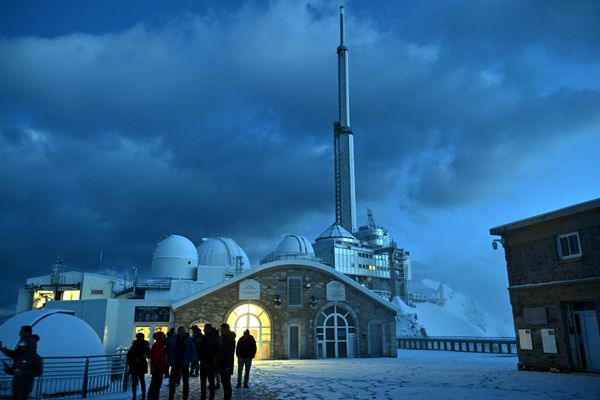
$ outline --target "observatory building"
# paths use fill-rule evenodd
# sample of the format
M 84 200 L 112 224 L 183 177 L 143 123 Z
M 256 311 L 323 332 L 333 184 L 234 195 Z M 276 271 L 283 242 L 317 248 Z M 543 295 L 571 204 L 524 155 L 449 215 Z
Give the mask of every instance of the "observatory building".
M 191 240 L 179 235 L 168 235 L 159 240 L 153 253 L 149 277 L 142 279 L 135 275 L 132 281 L 111 277 L 65 272 L 63 267 L 56 267 L 51 275 L 29 279 L 19 295 L 18 311 L 38 308 L 72 310 L 76 316 L 86 321 L 98 334 L 106 351 L 111 352 L 121 346 L 128 346 L 136 333 L 141 332 L 151 341 L 153 332 L 179 326 L 228 323 L 239 337 L 248 328 L 258 342 L 258 358 L 313 358 L 395 356 L 395 317 L 401 311 L 389 301 L 396 295 L 408 301 L 407 282 L 410 277 L 410 255 L 393 241 L 386 229 L 376 224 L 372 212 L 368 212 L 368 224 L 357 228 L 354 165 L 354 134 L 350 126 L 349 105 L 348 54 L 344 31 L 344 8 L 340 7 L 340 44 L 338 48 L 339 114 L 333 128 L 335 159 L 335 220 L 313 243 L 304 236 L 293 234 L 284 236 L 273 251 L 263 257 L 258 266 L 253 266 L 242 248 L 232 238 L 222 237 L 203 238 L 197 247 Z M 46 301 L 34 301 L 43 294 Z

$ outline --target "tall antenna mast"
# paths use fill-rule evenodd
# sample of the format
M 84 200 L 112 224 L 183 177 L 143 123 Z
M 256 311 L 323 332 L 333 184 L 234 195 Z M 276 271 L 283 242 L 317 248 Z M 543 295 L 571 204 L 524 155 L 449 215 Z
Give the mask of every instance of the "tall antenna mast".
M 350 232 L 356 232 L 355 178 L 354 173 L 354 164 L 353 133 L 350 127 L 348 61 L 348 49 L 345 44 L 344 7 L 340 5 L 340 44 L 337 48 L 338 60 L 338 90 L 339 112 L 338 121 L 334 122 L 334 151 L 336 210 L 336 222 Z

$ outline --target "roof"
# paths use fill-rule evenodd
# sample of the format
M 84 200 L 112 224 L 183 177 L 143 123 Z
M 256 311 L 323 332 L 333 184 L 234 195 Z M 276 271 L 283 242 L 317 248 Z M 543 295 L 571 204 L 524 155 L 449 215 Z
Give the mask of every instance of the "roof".
M 320 235 L 315 240 L 318 241 L 323 239 L 334 238 L 339 238 L 350 239 L 353 241 L 358 241 L 352 234 L 339 224 L 336 222 L 331 225 Z
M 533 225 L 554 220 L 600 208 L 600 198 L 596 199 L 574 205 L 557 210 L 520 220 L 492 228 L 490 230 L 490 235 L 504 235 L 505 233 Z
M 287 266 L 296 266 L 305 268 L 314 269 L 329 275 L 347 285 L 361 292 L 372 300 L 400 315 L 401 310 L 396 306 L 390 302 L 385 300 L 371 291 L 365 288 L 355 281 L 326 265 L 312 261 L 294 259 L 296 260 L 279 260 L 261 265 L 251 270 L 238 275 L 232 278 L 210 287 L 205 290 L 176 302 L 171 305 L 174 311 L 191 302 L 212 294 L 230 285 L 236 284 L 246 279 L 249 279 L 263 272 Z

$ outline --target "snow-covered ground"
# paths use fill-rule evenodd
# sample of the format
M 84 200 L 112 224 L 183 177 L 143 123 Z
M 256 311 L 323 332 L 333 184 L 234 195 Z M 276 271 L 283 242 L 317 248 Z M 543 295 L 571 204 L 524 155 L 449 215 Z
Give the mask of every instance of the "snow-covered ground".
M 394 298 L 394 304 L 401 308 L 403 315 L 398 319 L 397 330 L 398 336 L 443 336 L 513 337 L 515 335 L 512 320 L 500 320 L 493 315 L 484 311 L 482 307 L 466 295 L 453 291 L 449 286 L 430 279 L 424 279 L 419 282 L 411 283 L 411 289 L 418 292 L 425 298 L 431 301 L 417 302 L 414 307 L 409 307 L 398 297 Z
M 428 400 L 451 399 L 463 400 L 499 399 L 540 400 L 545 399 L 564 400 L 579 399 L 600 400 L 600 376 L 577 374 L 562 374 L 543 372 L 516 371 L 517 357 L 490 354 L 413 350 L 400 350 L 397 358 L 281 361 L 277 360 L 255 362 L 252 368 L 250 389 L 234 389 L 234 399 L 258 400 L 279 399 L 283 400 L 318 399 L 348 399 L 391 400 L 412 398 Z M 90 398 L 96 400 L 126 400 L 131 398 L 130 392 L 107 396 Z M 198 399 L 197 389 L 193 389 L 189 399 Z M 216 399 L 223 398 L 219 390 Z M 164 391 L 160 399 L 166 398 Z

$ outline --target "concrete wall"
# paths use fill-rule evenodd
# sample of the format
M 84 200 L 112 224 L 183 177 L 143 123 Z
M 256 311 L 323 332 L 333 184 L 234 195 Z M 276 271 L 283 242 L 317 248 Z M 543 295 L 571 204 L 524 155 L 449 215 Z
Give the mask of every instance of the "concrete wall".
M 358 357 L 369 357 L 368 338 L 368 325 L 372 322 L 382 322 L 383 356 L 395 356 L 395 312 L 379 303 L 350 285 L 346 285 L 346 301 L 334 303 L 326 300 L 326 283 L 336 279 L 321 271 L 296 265 L 287 265 L 265 270 L 249 277 L 259 282 L 261 287 L 260 299 L 250 301 L 265 308 L 271 319 L 271 359 L 288 359 L 288 328 L 291 324 L 300 326 L 300 358 L 315 358 L 317 353 L 315 318 L 318 311 L 332 304 L 338 304 L 353 310 L 356 317 L 355 324 L 357 328 L 356 335 Z M 175 325 L 189 326 L 193 321 L 201 320 L 210 322 L 217 326 L 226 321 L 229 314 L 235 307 L 248 301 L 239 299 L 239 283 L 235 282 L 212 293 L 190 302 L 175 310 Z M 287 276 L 303 276 L 305 282 L 310 282 L 310 287 L 303 289 L 303 307 L 287 308 Z M 273 299 L 276 294 L 281 294 L 282 306 L 274 306 Z M 317 304 L 311 307 L 310 302 L 312 295 L 317 299 Z

